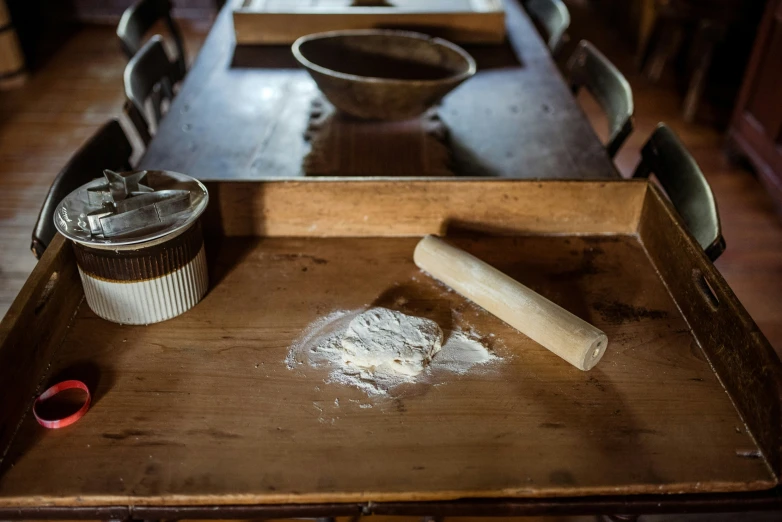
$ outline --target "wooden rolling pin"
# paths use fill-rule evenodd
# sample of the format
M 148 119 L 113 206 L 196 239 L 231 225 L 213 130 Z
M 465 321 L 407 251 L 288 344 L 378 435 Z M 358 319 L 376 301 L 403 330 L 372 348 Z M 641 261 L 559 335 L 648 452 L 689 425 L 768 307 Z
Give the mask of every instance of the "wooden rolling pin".
M 607 344 L 607 337 L 605 333 L 479 259 L 431 235 L 423 238 L 418 244 L 414 252 L 414 261 L 418 267 L 493 314 L 579 369 L 586 371 L 594 367 L 604 354 Z

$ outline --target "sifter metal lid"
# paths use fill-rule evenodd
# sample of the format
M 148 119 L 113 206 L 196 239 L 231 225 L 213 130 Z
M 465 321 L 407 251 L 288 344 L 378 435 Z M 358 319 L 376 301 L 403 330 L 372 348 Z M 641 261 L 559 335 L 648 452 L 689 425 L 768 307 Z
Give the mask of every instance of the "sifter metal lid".
M 186 175 L 168 171 L 139 171 L 116 173 L 105 169 L 103 178 L 98 178 L 84 185 L 71 193 L 60 202 L 54 214 L 54 222 L 58 231 L 69 239 L 87 246 L 122 246 L 149 242 L 177 232 L 186 228 L 202 214 L 208 202 L 208 194 L 204 185 L 197 180 Z

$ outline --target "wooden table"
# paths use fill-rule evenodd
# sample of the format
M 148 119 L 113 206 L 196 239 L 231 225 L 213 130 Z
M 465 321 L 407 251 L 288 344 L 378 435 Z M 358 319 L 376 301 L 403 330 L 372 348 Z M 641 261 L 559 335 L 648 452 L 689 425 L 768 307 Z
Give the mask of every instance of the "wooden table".
M 311 102 L 319 95 L 313 81 L 295 62 L 288 47 L 236 47 L 230 11 L 234 2 L 228 2 L 217 20 L 178 95 L 141 162 L 140 167 L 168 169 L 211 180 L 303 177 L 302 162 L 310 147 L 304 138 Z M 618 173 L 565 82 L 528 16 L 516 0 L 507 0 L 506 5 L 508 40 L 504 46 L 467 47 L 479 64 L 479 73 L 446 98 L 437 112 L 449 130 L 455 173 L 465 176 L 561 179 L 597 179 L 618 177 Z M 136 505 L 131 512 L 133 518 L 192 518 L 303 517 L 366 514 L 458 516 L 516 516 L 597 513 L 705 512 L 750 509 L 779 509 L 782 505 L 782 492 L 777 488 L 771 491 L 669 495 L 604 496 L 561 498 L 504 499 L 398 503 L 223 506 L 217 511 L 208 506 L 153 507 Z M 36 511 L 37 516 L 59 515 L 60 507 Z M 104 514 L 89 512 L 90 516 L 114 517 L 128 513 L 113 513 L 108 506 Z
M 316 92 L 310 79 L 294 65 L 285 48 L 234 50 L 229 8 L 222 12 L 196 64 L 140 165 L 147 168 L 164 168 L 184 172 L 205 179 L 301 176 L 301 164 L 307 145 L 303 138 L 309 105 Z M 488 48 L 471 50 L 484 66 L 483 71 L 448 98 L 441 109 L 442 118 L 450 129 L 457 174 L 538 178 L 615 178 L 616 172 L 527 18 L 515 3 L 508 3 L 511 49 Z M 606 495 L 560 498 L 473 499 L 433 502 L 347 502 L 323 504 L 237 505 L 121 506 L 108 502 L 103 506 L 46 506 L 0 509 L 0 518 L 108 518 L 112 519 L 243 518 L 305 517 L 367 514 L 410 515 L 521 515 L 584 513 L 633 513 L 729 510 L 747 508 L 766 509 L 781 506 L 778 488 L 772 491 L 673 495 L 644 494 L 625 497 Z M 134 432 L 110 434 L 105 438 L 110 441 L 136 436 Z M 521 59 L 521 65 L 506 66 L 512 52 Z M 212 488 L 207 474 L 195 487 Z M 78 285 L 74 269 L 63 279 Z M 256 68 L 237 66 L 255 61 Z M 69 251 L 59 246 L 60 259 Z M 219 443 L 231 443 L 230 437 Z
M 319 95 L 315 84 L 294 59 L 288 47 L 236 47 L 231 16 L 232 1 L 221 12 L 195 63 L 142 161 L 142 167 L 172 170 L 203 179 L 248 179 L 303 176 L 302 161 L 310 146 L 304 139 L 312 100 Z M 454 172 L 458 175 L 527 178 L 597 179 L 618 177 L 618 173 L 561 76 L 547 48 L 516 0 L 505 2 L 509 41 L 501 46 L 474 46 L 467 49 L 477 60 L 479 73 L 446 97 L 438 112 L 448 131 Z

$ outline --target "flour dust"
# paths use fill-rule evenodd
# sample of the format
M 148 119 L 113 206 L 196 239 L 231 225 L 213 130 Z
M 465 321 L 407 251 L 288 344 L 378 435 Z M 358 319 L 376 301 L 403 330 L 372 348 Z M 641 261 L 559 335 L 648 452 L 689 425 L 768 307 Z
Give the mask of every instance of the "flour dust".
M 422 342 L 434 337 L 427 323 L 437 324 L 431 321 L 395 312 L 393 319 L 382 307 L 368 310 L 342 310 L 333 312 L 310 325 L 293 344 L 285 361 L 289 369 L 300 369 L 308 367 L 325 369 L 329 371 L 326 382 L 351 386 L 361 390 L 371 397 L 391 396 L 398 386 L 408 383 L 428 383 L 436 386 L 447 382 L 449 375 L 463 375 L 500 360 L 498 356 L 492 353 L 474 332 L 467 332 L 457 327 L 442 332 L 442 344 L 427 350 Z M 369 330 L 375 335 L 370 344 L 382 353 L 377 361 L 356 360 L 351 338 L 357 325 L 367 316 L 375 318 L 382 317 L 387 322 Z M 383 362 L 384 352 L 393 353 L 396 358 L 411 346 L 415 348 L 416 358 L 396 359 L 402 364 L 390 364 Z M 362 331 L 365 338 L 370 337 L 368 331 Z M 394 336 L 387 336 L 390 331 Z

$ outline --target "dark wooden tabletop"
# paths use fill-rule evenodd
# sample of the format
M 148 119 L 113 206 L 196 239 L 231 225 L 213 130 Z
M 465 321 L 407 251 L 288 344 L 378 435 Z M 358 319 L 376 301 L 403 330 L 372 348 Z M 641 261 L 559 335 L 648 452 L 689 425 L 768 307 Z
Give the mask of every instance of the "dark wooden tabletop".
M 177 171 L 202 179 L 249 179 L 303 176 L 302 162 L 310 147 L 305 137 L 313 99 L 320 96 L 313 81 L 294 59 L 288 46 L 236 46 L 231 12 L 234 2 L 228 2 L 218 17 L 200 53 L 141 162 L 142 167 Z M 559 72 L 547 48 L 517 0 L 506 2 L 508 40 L 501 46 L 466 46 L 478 63 L 478 73 L 444 99 L 438 113 L 448 130 L 447 144 L 451 151 L 452 169 L 457 175 L 526 178 L 598 179 L 618 177 L 618 173 Z

